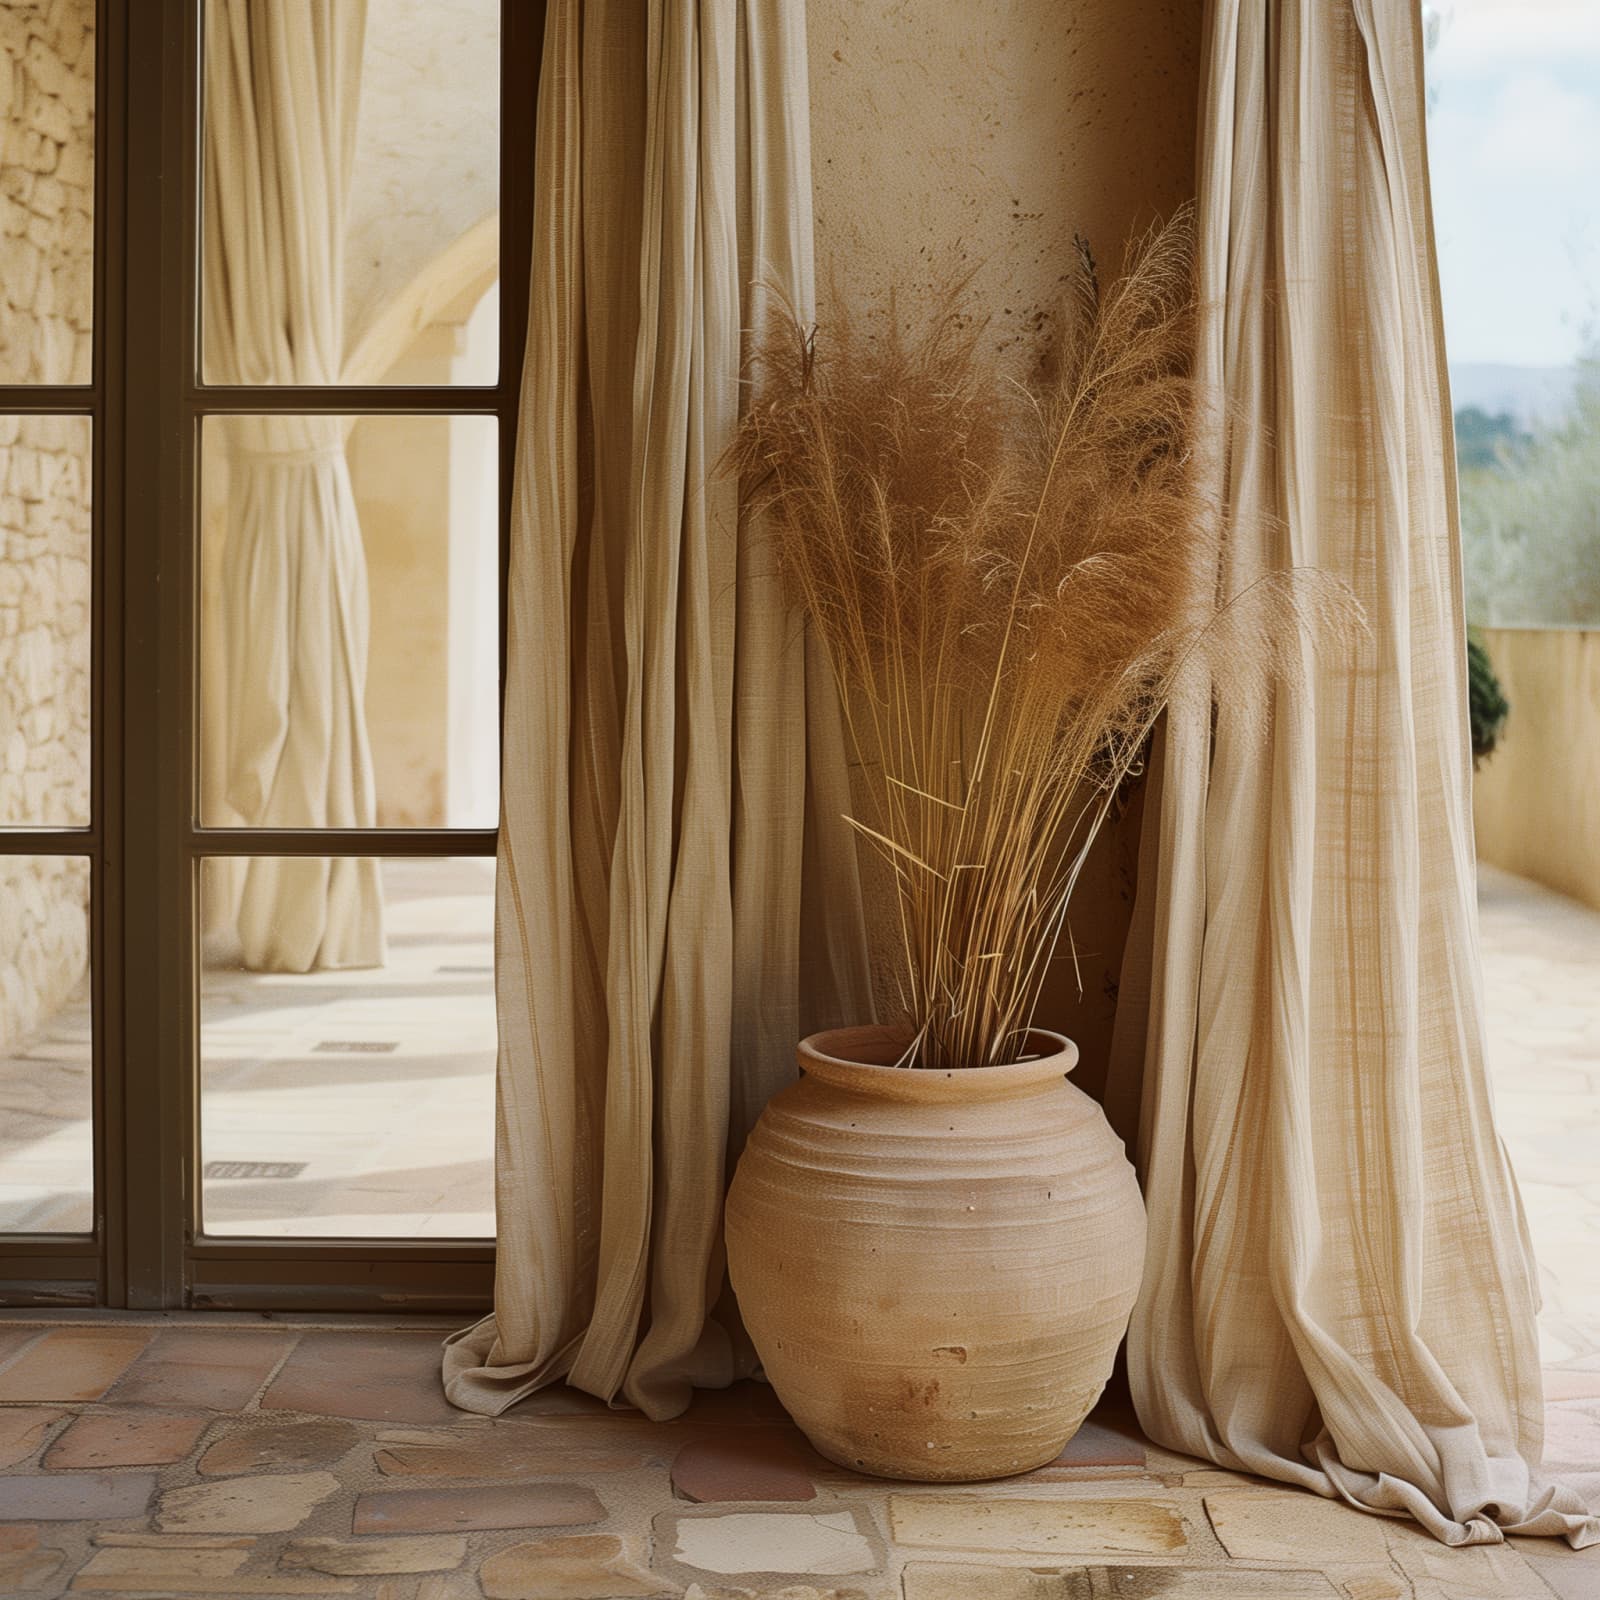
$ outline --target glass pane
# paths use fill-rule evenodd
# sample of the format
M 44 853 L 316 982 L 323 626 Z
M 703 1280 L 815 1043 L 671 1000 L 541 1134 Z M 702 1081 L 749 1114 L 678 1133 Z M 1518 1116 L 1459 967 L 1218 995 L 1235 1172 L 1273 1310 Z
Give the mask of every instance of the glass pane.
M 89 1233 L 93 1227 L 92 1083 L 89 914 L 90 872 L 87 858 L 63 856 L 0 856 L 0 1067 L 0 1233 Z
M 498 423 L 486 417 L 421 416 L 348 418 L 210 418 L 203 428 L 201 681 L 202 821 L 210 827 L 493 827 L 498 813 Z
M 91 424 L 86 416 L 0 415 L 0 827 L 77 827 L 89 824 Z
M 365 9 L 356 5 L 328 7 L 324 26 L 306 27 L 301 8 L 270 0 L 208 0 L 204 16 L 203 377 L 213 384 L 494 384 L 498 371 L 499 0 L 370 0 Z M 272 124 L 280 102 L 303 107 L 291 128 Z
M 205 861 L 202 884 L 208 924 L 201 985 L 203 1218 L 206 1233 L 276 1237 L 490 1237 L 493 1232 L 493 1162 L 496 1029 L 493 984 L 494 861 L 489 858 L 395 860 L 252 857 Z M 370 876 L 381 887 L 383 929 L 369 949 L 331 952 L 350 966 L 268 971 L 307 921 L 325 927 L 368 920 L 352 910 Z M 252 936 L 265 925 L 279 928 L 285 945 L 267 949 Z
M 0 7 L 0 384 L 85 384 L 91 381 L 94 112 L 94 0 L 6 0 Z
M 1473 0 L 1435 6 L 1427 34 L 1428 152 L 1455 433 L 1466 606 L 1468 621 L 1488 627 L 1600 627 L 1600 201 L 1600 6 L 1531 6 L 1527 0 Z

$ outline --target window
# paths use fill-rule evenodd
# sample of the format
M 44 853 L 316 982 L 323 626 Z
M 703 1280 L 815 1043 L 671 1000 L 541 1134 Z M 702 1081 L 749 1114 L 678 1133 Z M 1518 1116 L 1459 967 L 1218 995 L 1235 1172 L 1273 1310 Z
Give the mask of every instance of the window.
M 1438 0 L 1427 8 L 1431 174 L 1456 428 L 1468 617 L 1473 623 L 1497 627 L 1600 625 L 1600 7 L 1574 0 Z
M 525 282 L 541 6 L 490 0 L 379 0 L 307 14 L 275 0 L 12 0 L 0 10 L 0 49 L 14 89 L 0 122 L 0 1079 L 0 1302 L 344 1309 L 487 1305 L 492 1275 L 493 909 L 505 534 L 526 306 L 498 285 Z

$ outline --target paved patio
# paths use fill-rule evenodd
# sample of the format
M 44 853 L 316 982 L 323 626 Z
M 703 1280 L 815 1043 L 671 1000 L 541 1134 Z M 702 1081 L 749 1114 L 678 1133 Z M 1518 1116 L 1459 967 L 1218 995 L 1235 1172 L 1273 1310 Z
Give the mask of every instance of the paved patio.
M 704 1396 L 683 1420 L 656 1425 L 564 1390 L 549 1391 L 494 1421 L 453 1413 L 438 1388 L 438 1331 L 331 1330 L 173 1320 L 0 1324 L 0 1594 L 236 1597 L 346 1594 L 374 1600 L 615 1600 L 628 1595 L 704 1600 L 1290 1600 L 1591 1600 L 1600 1593 L 1600 1547 L 1580 1554 L 1544 1539 L 1449 1551 L 1413 1528 L 1148 1446 L 1125 1414 L 1105 1406 L 1054 1465 L 999 1485 L 933 1488 L 866 1480 L 818 1459 L 759 1385 Z M 1600 1458 L 1600 1373 L 1586 1393 L 1553 1404 L 1550 1457 L 1577 1465 Z
M 998 1486 L 934 1489 L 864 1480 L 818 1460 L 762 1387 L 704 1396 L 688 1417 L 661 1427 L 557 1390 L 492 1421 L 454 1413 L 437 1388 L 438 1328 L 287 1327 L 275 1319 L 116 1318 L 57 1326 L 43 1313 L 0 1324 L 0 1595 L 356 1595 L 378 1600 L 617 1600 L 625 1595 L 720 1600 L 1183 1600 L 1600 1600 L 1600 1549 L 1577 1554 L 1546 1540 L 1448 1552 L 1405 1523 L 1381 1520 L 1148 1446 L 1125 1411 L 1105 1406 L 1055 1466 Z M 207 978 L 209 1161 L 303 1163 L 293 1176 L 213 1178 L 213 1218 L 260 1231 L 488 1229 L 488 1151 L 471 1145 L 487 1124 L 492 1082 L 487 884 L 480 871 L 452 882 L 392 882 L 394 953 L 385 973 L 277 980 L 221 970 Z M 1519 1176 L 1541 1265 L 1550 1465 L 1600 1494 L 1600 914 L 1486 867 L 1480 885 L 1488 1018 L 1500 1126 Z M 37 1063 L 69 1078 L 83 1058 L 81 1020 L 67 1013 L 0 1085 L 28 1118 L 0 1120 L 0 1170 L 65 1159 L 82 1123 L 52 1115 Z

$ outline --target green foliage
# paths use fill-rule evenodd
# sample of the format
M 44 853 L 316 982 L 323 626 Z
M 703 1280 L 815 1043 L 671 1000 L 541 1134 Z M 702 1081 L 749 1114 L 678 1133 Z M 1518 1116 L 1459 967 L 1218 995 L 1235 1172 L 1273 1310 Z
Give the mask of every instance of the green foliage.
M 1474 767 L 1493 753 L 1501 735 L 1510 709 L 1492 665 L 1485 642 L 1476 630 L 1469 630 L 1467 645 L 1470 733 Z
M 1510 414 L 1502 412 L 1491 415 L 1476 405 L 1456 410 L 1454 418 L 1458 469 L 1494 468 L 1507 460 L 1514 459 L 1518 451 L 1532 442 L 1532 436 L 1518 428 Z
M 1471 464 L 1461 456 L 1460 501 L 1468 617 L 1485 625 L 1600 625 L 1600 354 L 1592 354 L 1582 361 L 1571 409 L 1559 424 L 1542 428 L 1521 444 L 1475 432 L 1477 423 L 1468 422 L 1469 448 L 1479 453 L 1486 442 L 1493 444 L 1493 460 L 1488 464 Z

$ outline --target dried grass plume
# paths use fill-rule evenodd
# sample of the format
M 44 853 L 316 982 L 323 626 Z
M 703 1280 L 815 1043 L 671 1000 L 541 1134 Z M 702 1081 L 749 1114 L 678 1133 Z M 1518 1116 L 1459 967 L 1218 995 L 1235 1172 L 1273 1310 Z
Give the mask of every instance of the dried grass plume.
M 1211 683 L 1210 658 L 1225 656 L 1230 683 L 1266 682 L 1292 661 L 1323 603 L 1314 584 L 1270 583 L 1222 605 L 1217 595 L 1219 518 L 1191 448 L 1202 400 L 1188 370 L 1196 328 L 1188 212 L 1131 243 L 1122 273 L 1102 291 L 1090 252 L 1081 245 L 1050 380 L 1022 387 L 1005 379 L 958 287 L 909 335 L 885 320 L 863 328 L 840 307 L 820 329 L 804 326 L 787 310 L 773 317 L 752 362 L 753 395 L 732 452 L 749 510 L 764 517 L 792 595 L 822 640 L 839 684 L 867 813 L 850 819 L 864 845 L 881 853 L 895 879 L 901 1004 L 910 1037 L 906 1065 L 967 1068 L 1014 1059 L 1034 1015 L 1087 851 L 1177 682 Z

